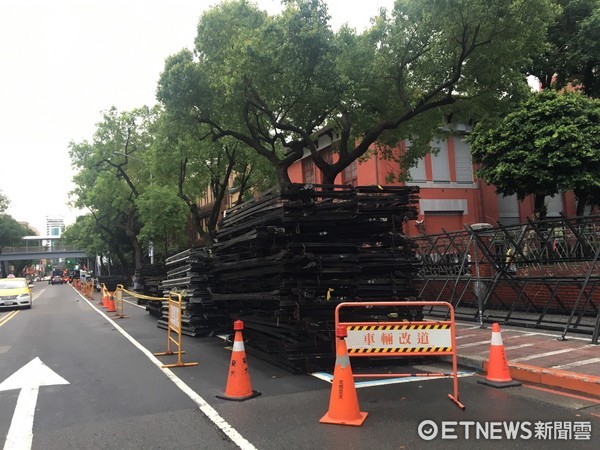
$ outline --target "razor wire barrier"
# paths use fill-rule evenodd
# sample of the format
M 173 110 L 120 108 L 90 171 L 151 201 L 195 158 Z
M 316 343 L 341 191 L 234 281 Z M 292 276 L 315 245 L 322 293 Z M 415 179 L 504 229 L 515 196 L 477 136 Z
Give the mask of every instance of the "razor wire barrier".
M 482 328 L 487 323 L 498 322 L 503 324 L 562 331 L 561 340 L 570 332 L 592 335 L 592 344 L 597 344 L 600 327 L 600 268 L 598 264 L 600 244 L 600 215 L 577 217 L 555 217 L 536 221 L 528 219 L 526 223 L 510 225 L 473 224 L 460 231 L 414 237 L 420 268 L 417 284 L 420 300 L 447 301 L 455 308 L 457 319 L 477 321 Z M 448 313 L 432 307 L 425 311 L 432 315 L 443 315 Z

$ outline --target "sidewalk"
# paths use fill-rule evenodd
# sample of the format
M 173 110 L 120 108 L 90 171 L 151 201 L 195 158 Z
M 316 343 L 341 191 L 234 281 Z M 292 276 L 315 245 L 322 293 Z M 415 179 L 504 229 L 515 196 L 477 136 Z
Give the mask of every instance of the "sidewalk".
M 562 388 L 574 391 L 600 396 L 600 345 L 591 345 L 591 336 L 583 335 L 567 335 L 564 341 L 558 341 L 559 332 L 518 328 L 501 326 L 501 334 L 511 376 L 514 380 Z M 486 323 L 486 328 L 480 329 L 478 324 L 459 322 L 456 328 L 456 334 L 459 365 L 486 372 L 491 336 L 491 325 Z

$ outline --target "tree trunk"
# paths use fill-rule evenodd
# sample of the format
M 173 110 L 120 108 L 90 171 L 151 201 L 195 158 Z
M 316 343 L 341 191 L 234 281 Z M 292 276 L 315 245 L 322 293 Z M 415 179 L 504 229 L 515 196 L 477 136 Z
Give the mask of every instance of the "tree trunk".
M 547 211 L 547 209 L 545 205 L 545 199 L 546 195 L 542 194 L 535 194 L 534 207 L 534 213 L 536 217 L 540 220 L 541 220 L 545 219 Z
M 576 214 L 579 217 L 584 215 L 585 213 L 585 208 L 589 197 L 587 193 L 583 191 L 577 190 L 576 189 L 575 194 L 577 199 Z
M 135 272 L 137 273 L 141 273 L 141 269 L 143 257 L 143 251 L 136 237 L 132 235 L 131 240 L 131 241 L 134 252 L 135 268 Z M 124 273 L 123 273 L 123 275 L 128 275 Z
M 291 180 L 288 172 L 289 164 L 285 164 L 281 163 L 276 166 L 276 172 L 278 180 L 279 186 L 282 187 L 286 185 L 291 183 Z

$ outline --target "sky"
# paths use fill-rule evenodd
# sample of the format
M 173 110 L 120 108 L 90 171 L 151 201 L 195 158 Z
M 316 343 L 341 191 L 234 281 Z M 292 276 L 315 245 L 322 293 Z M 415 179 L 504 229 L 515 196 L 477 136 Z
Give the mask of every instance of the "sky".
M 0 0 L 0 190 L 11 202 L 7 213 L 20 222 L 27 222 L 45 235 L 46 217 L 63 218 L 67 226 L 79 215 L 85 213 L 67 206 L 74 173 L 68 153 L 69 142 L 91 141 L 96 125 L 102 119 L 102 112 L 113 106 L 122 111 L 156 103 L 155 96 L 156 86 L 166 58 L 184 48 L 192 48 L 198 21 L 203 12 L 221 1 L 209 0 Z M 333 29 L 346 22 L 361 31 L 381 7 L 391 8 L 394 0 L 327 0 Z M 256 5 L 274 14 L 280 11 L 280 0 L 255 0 Z

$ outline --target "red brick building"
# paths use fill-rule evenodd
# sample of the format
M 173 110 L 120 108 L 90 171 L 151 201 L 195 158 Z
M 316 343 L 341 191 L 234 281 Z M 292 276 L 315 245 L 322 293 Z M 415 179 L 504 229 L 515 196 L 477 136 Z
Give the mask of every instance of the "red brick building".
M 434 141 L 430 144 L 439 150 L 435 155 L 429 154 L 419 161 L 418 165 L 410 169 L 411 181 L 405 184 L 420 186 L 419 216 L 417 221 L 409 222 L 406 233 L 413 236 L 423 233 L 431 234 L 441 232 L 443 227 L 446 231 L 462 230 L 464 225 L 486 222 L 495 225 L 497 221 L 506 224 L 521 223 L 533 215 L 534 205 L 532 196 L 520 202 L 513 196 L 506 197 L 495 193 L 495 188 L 476 178 L 469 145 L 464 138 L 470 130 L 466 125 L 455 125 L 449 137 Z M 336 184 L 366 185 L 383 184 L 403 184 L 401 183 L 385 183 L 389 173 L 396 173 L 400 170 L 396 162 L 383 158 L 376 144 L 371 147 L 371 157 L 364 161 L 355 161 L 336 178 Z M 322 175 L 313 162 L 307 149 L 303 158 L 290 167 L 289 174 L 292 182 L 307 183 L 322 183 Z M 569 216 L 575 216 L 576 201 L 573 194 L 570 192 L 547 198 L 548 216 L 556 216 L 562 213 Z M 333 161 L 337 160 L 337 154 L 331 150 L 331 145 L 336 139 L 335 133 L 320 133 L 318 140 L 318 147 L 326 160 Z M 402 152 L 406 147 L 406 142 L 402 142 L 395 151 Z

